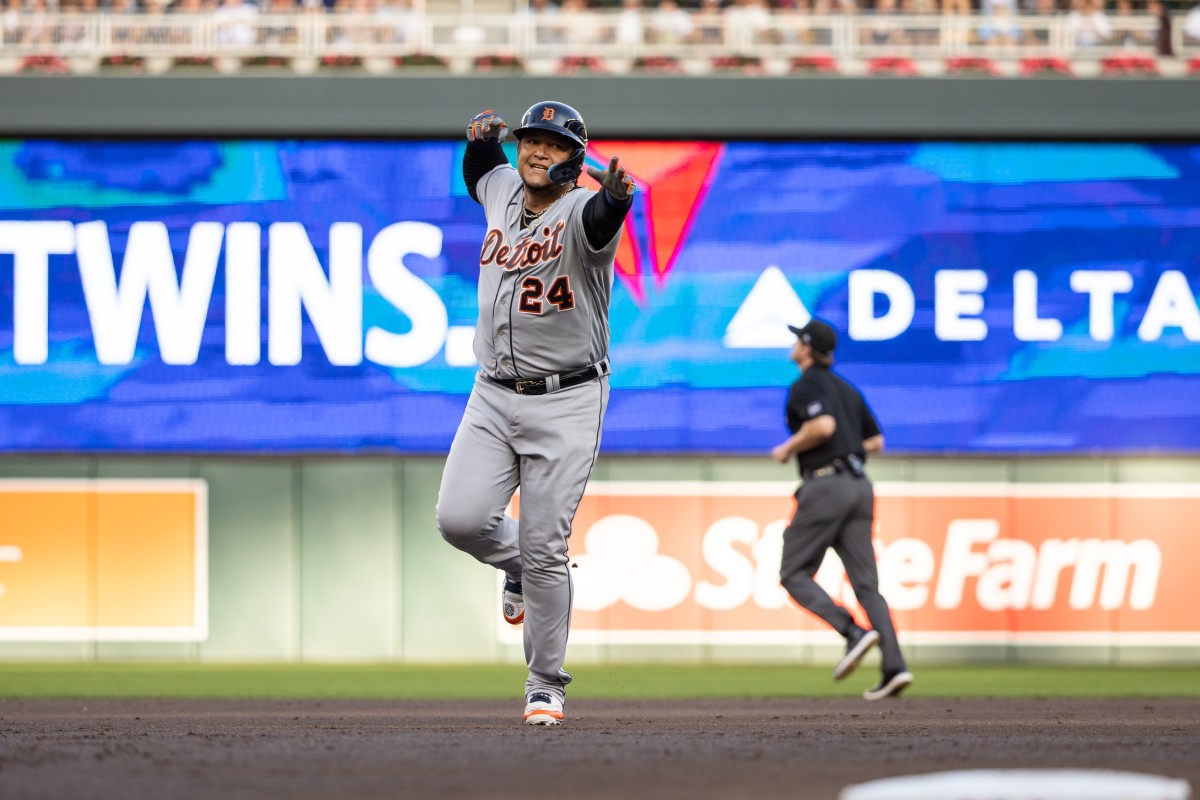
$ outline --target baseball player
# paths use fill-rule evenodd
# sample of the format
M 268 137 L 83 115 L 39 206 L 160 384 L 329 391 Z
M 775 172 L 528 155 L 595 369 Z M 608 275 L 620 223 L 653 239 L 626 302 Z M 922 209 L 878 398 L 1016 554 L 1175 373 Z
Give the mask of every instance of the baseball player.
M 796 495 L 797 507 L 790 525 L 785 528 L 780 581 L 799 604 L 826 622 L 847 639 L 845 655 L 833 670 L 834 681 L 849 677 L 870 649 L 878 644 L 882 653 L 882 676 L 878 685 L 864 692 L 864 699 L 875 700 L 897 695 L 913 681 L 900 649 L 887 604 L 880 592 L 872 536 L 874 509 L 873 487 L 863 468 L 866 453 L 882 451 L 884 438 L 878 423 L 859 390 L 830 370 L 837 338 L 834 328 L 815 318 L 802 328 L 788 327 L 798 337 L 790 355 L 803 374 L 791 387 L 785 413 L 791 437 L 773 449 L 772 456 L 782 464 L 796 457 L 803 482 Z M 873 630 L 865 630 L 813 580 L 830 546 L 839 554 L 856 597 L 868 615 Z
M 563 668 L 570 623 L 572 587 L 567 551 L 571 525 L 596 459 L 609 392 L 609 308 L 619 236 L 636 187 L 614 156 L 605 170 L 587 169 L 602 187 L 598 192 L 577 186 L 586 155 L 587 129 L 579 112 L 562 102 L 542 101 L 528 108 L 514 134 L 518 142 L 516 168 L 510 165 L 502 149 L 508 126 L 490 109 L 474 116 L 468 126 L 462 173 L 470 196 L 483 206 L 488 229 L 481 248 L 478 288 L 479 316 L 473 347 L 480 369 L 445 465 L 437 506 L 438 528 L 447 543 L 506 573 L 501 605 L 506 622 L 523 625 L 524 652 L 528 666 L 524 722 L 552 726 L 562 723 L 566 685 L 573 679 Z M 518 485 L 521 489 L 520 522 L 503 513 Z

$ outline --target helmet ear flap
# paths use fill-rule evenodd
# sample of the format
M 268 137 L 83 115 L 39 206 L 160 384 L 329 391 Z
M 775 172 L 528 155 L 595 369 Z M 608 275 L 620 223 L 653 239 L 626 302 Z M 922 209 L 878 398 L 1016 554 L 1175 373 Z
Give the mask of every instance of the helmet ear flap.
M 554 184 L 559 185 L 575 182 L 581 174 L 587 151 L 583 148 L 577 148 L 568 158 L 561 162 L 552 166 L 547 173 L 549 178 Z

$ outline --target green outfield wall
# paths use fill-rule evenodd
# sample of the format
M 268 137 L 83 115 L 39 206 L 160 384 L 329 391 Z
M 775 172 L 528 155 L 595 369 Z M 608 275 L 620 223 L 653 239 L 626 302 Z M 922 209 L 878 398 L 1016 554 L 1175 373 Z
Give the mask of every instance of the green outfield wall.
M 206 458 L 64 457 L 7 457 L 0 459 L 0 478 L 99 479 L 202 479 L 208 485 L 208 637 L 202 642 L 0 642 L 0 659 L 175 660 L 210 662 L 521 662 L 520 645 L 498 637 L 496 573 L 446 545 L 436 531 L 434 512 L 443 461 L 439 458 Z M 876 482 L 1036 485 L 1058 483 L 1129 486 L 1200 483 L 1200 460 L 1184 458 L 980 459 L 888 457 L 872 462 Z M 743 645 L 729 642 L 572 644 L 571 661 L 664 660 L 698 663 L 749 661 L 820 663 L 837 652 L 830 641 L 802 630 L 798 609 L 795 640 Z M 718 491 L 732 482 L 768 482 L 780 487 L 779 514 L 786 513 L 793 471 L 764 458 L 602 458 L 592 485 L 614 482 L 685 482 Z M 1200 646 L 1071 645 L 1048 641 L 1035 644 L 941 645 L 926 643 L 907 647 L 917 661 L 1140 663 L 1200 662 Z
M 957 78 L 577 77 L 483 76 L 301 77 L 275 75 L 227 77 L 0 77 L 0 136 L 208 136 L 457 137 L 471 114 L 486 107 L 513 114 L 542 98 L 562 99 L 582 110 L 593 138 L 723 138 L 820 139 L 861 138 L 1194 139 L 1200 135 L 1200 82 L 1194 79 L 1080 78 L 997 79 Z

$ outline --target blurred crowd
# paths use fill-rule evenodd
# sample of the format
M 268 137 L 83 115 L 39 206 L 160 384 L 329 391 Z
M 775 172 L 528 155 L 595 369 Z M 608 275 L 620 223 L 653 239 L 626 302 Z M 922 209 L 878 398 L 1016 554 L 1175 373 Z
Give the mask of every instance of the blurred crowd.
M 719 43 L 732 26 L 777 35 L 780 18 L 861 16 L 856 31 L 862 45 L 915 45 L 944 43 L 945 32 L 938 23 L 949 17 L 962 18 L 961 34 L 965 43 L 995 47 L 1045 43 L 1050 29 L 1037 20 L 1062 19 L 1070 42 L 1075 48 L 1127 45 L 1154 49 L 1159 55 L 1171 55 L 1171 25 L 1181 25 L 1184 44 L 1200 44 L 1200 1 L 1187 8 L 1185 0 L 518 0 L 513 13 L 535 17 L 538 41 L 575 43 L 595 28 L 574 17 L 598 11 L 609 12 L 607 40 L 618 44 L 657 45 Z M 265 36 L 285 40 L 298 34 L 295 26 L 272 27 L 259 17 L 280 14 L 350 14 L 371 18 L 393 43 L 407 39 L 413 17 L 426 9 L 426 0 L 385 0 L 0 0 L 4 4 L 0 25 L 4 45 L 25 42 L 52 35 L 48 23 L 40 27 L 37 21 L 56 14 L 155 15 L 211 15 L 218 44 L 262 44 Z M 59 19 L 52 33 L 55 42 L 70 41 L 71 31 Z M 814 32 L 806 43 L 830 44 Z M 453 6 L 438 6 L 437 10 L 454 12 Z

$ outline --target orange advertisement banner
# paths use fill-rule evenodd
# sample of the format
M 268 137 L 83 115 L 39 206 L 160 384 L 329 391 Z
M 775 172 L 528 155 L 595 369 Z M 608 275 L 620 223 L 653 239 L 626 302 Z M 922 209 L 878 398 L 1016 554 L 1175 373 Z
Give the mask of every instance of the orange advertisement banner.
M 42 480 L 0 480 L 0 641 L 201 641 L 207 638 L 207 490 L 203 481 Z
M 1195 599 L 1193 565 L 1200 562 L 1200 540 L 1194 534 L 1200 514 L 1200 486 L 1177 484 L 977 484 L 876 483 L 876 546 L 881 588 L 904 640 L 913 643 L 1200 644 L 1200 605 Z M 571 549 L 575 590 L 571 640 L 583 643 L 792 643 L 823 638 L 828 626 L 795 605 L 780 585 L 778 574 L 783 534 L 794 510 L 793 483 L 598 483 L 591 483 L 574 521 Z M 866 622 L 835 553 L 830 551 L 816 577 L 831 595 Z

